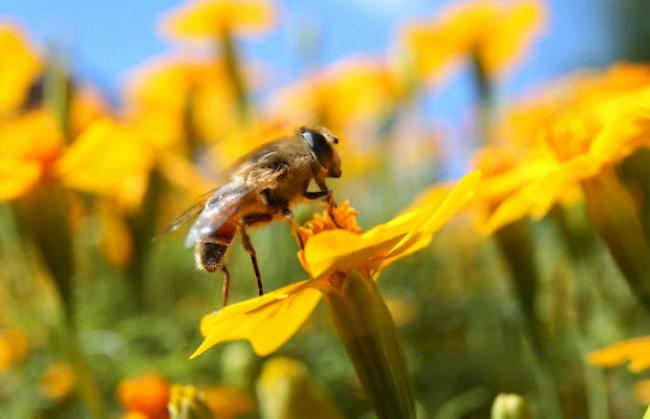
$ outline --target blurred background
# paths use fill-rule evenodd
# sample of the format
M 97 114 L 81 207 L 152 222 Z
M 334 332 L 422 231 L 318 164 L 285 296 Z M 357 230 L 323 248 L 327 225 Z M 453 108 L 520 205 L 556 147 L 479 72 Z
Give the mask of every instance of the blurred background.
M 184 232 L 157 237 L 165 225 L 206 191 L 224 182 L 224 171 L 241 155 L 268 140 L 292 133 L 300 125 L 325 125 L 341 137 L 344 177 L 328 182 L 340 202 L 349 198 L 364 229 L 390 219 L 425 191 L 447 190 L 448 182 L 477 167 L 488 175 L 527 160 L 518 150 L 504 156 L 482 154 L 508 137 L 531 139 L 566 107 L 573 110 L 581 75 L 621 80 L 607 84 L 609 90 L 634 90 L 650 85 L 650 70 L 642 63 L 650 58 L 650 4 L 643 0 L 451 1 L 402 0 L 117 2 L 0 0 L 0 418 L 166 418 L 172 384 L 190 385 L 201 390 L 214 418 L 292 418 L 323 417 L 370 418 L 374 416 L 322 304 L 295 337 L 270 357 L 258 358 L 245 341 L 221 345 L 192 361 L 187 359 L 201 341 L 198 325 L 202 316 L 220 307 L 222 276 L 195 270 L 192 250 L 183 247 Z M 380 286 L 402 337 L 420 418 L 487 418 L 497 393 L 517 393 L 526 399 L 535 418 L 639 418 L 650 400 L 650 381 L 621 367 L 603 369 L 588 362 L 588 353 L 617 341 L 647 333 L 650 323 L 642 297 L 644 286 L 630 276 L 589 215 L 590 204 L 580 191 L 532 222 L 525 217 L 486 235 L 480 226 L 505 198 L 487 193 L 435 236 L 431 246 L 383 272 Z M 267 290 L 305 279 L 287 224 L 277 223 L 252 232 Z M 229 257 L 233 303 L 256 296 L 256 289 L 247 255 L 236 240 Z M 530 102 L 558 95 L 551 118 L 515 128 L 516 110 L 548 108 Z M 612 166 L 630 165 L 629 174 L 648 180 L 647 154 L 639 162 L 618 160 Z M 646 188 L 636 194 L 641 221 L 650 236 Z M 322 208 L 311 202 L 295 209 L 300 223 Z

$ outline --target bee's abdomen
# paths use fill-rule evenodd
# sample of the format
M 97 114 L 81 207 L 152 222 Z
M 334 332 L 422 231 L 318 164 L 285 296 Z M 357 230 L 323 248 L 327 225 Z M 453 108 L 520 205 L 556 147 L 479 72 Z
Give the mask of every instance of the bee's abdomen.
M 210 272 L 215 272 L 223 267 L 224 258 L 230 244 L 209 242 L 205 241 L 197 243 L 195 250 L 195 255 L 197 268 Z

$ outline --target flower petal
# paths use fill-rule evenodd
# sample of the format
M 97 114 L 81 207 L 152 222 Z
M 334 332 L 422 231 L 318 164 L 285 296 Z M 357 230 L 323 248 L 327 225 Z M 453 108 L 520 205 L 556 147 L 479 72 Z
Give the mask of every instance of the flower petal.
M 356 268 L 364 267 L 373 256 L 387 252 L 397 244 L 404 236 L 405 232 L 394 235 L 387 235 L 378 239 L 369 239 L 345 230 L 330 230 L 319 234 L 307 241 L 304 252 L 306 261 L 312 276 L 316 277 L 335 270 L 346 271 Z
M 0 159 L 0 201 L 10 200 L 20 197 L 36 183 L 40 177 L 42 172 L 40 165 L 32 161 L 21 161 L 13 159 Z
M 576 184 L 581 180 L 594 175 L 602 168 L 603 162 L 590 155 L 582 155 L 560 164 L 545 173 L 515 194 L 503 201 L 488 221 L 484 229 L 485 234 L 489 234 L 508 224 L 524 217 L 529 214 L 538 219 L 542 218 L 554 204 L 560 200 L 565 193 L 572 191 L 571 186 Z
M 626 361 L 630 361 L 629 369 L 635 372 L 639 372 L 650 366 L 650 336 L 643 336 L 618 342 L 599 350 L 592 352 L 588 355 L 589 362 L 598 366 L 609 367 L 615 366 L 623 363 Z
M 371 259 L 384 261 L 381 266 L 386 266 L 399 258 L 414 252 L 424 247 L 430 242 L 432 234 L 464 205 L 471 199 L 480 179 L 480 171 L 475 171 L 465 176 L 449 194 L 445 200 L 439 205 L 426 199 L 421 200 L 422 205 L 399 215 L 391 220 L 370 230 L 361 236 L 344 230 L 327 231 L 316 235 L 307 242 L 305 250 L 305 257 L 312 276 L 318 276 L 333 270 L 349 271 L 354 268 L 364 268 Z
M 151 151 L 144 143 L 139 141 L 128 129 L 106 119 L 94 123 L 82 133 L 59 161 L 56 167 L 56 172 L 66 186 L 89 192 L 114 196 L 130 208 L 137 205 L 146 187 L 148 172 L 153 163 Z
M 422 208 L 417 210 L 410 223 L 412 227 L 407 235 L 391 250 L 382 256 L 383 261 L 380 268 L 384 268 L 399 259 L 415 252 L 427 246 L 430 242 L 433 234 L 454 215 L 473 198 L 481 178 L 481 171 L 474 171 L 463 177 L 439 206 L 433 205 L 426 205 Z M 409 213 L 405 213 L 393 220 L 398 220 L 402 217 L 407 218 Z M 365 234 L 377 234 L 374 228 Z M 419 225 L 412 221 L 422 221 Z
M 166 16 L 162 22 L 162 32 L 170 38 L 180 40 L 210 40 L 222 35 L 224 30 L 235 31 L 240 34 L 253 35 L 263 33 L 272 28 L 275 22 L 275 11 L 272 4 L 266 0 L 200 0 L 198 1 L 188 1 Z
M 195 358 L 216 344 L 228 341 L 243 339 L 249 340 L 258 355 L 263 356 L 273 352 L 287 341 L 298 329 L 312 312 L 321 297 L 321 293 L 315 289 L 321 283 L 317 279 L 304 281 L 284 287 L 259 297 L 228 306 L 203 317 L 201 324 L 201 332 L 205 338 L 199 348 L 191 355 L 191 359 Z

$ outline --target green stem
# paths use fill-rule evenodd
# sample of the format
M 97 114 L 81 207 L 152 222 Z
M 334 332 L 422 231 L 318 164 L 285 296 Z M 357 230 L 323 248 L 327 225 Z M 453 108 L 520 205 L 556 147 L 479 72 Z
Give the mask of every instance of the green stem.
M 241 62 L 238 56 L 236 46 L 231 31 L 225 27 L 219 39 L 222 55 L 231 86 L 233 88 L 238 108 L 239 116 L 242 123 L 248 122 L 249 116 L 249 106 L 247 92 L 245 86 Z
M 127 272 L 128 279 L 131 286 L 136 307 L 140 312 L 146 308 L 146 270 L 149 258 L 151 247 L 151 241 L 156 232 L 156 219 L 151 215 L 159 213 L 157 211 L 161 199 L 163 184 L 163 177 L 155 170 L 150 173 L 149 185 L 141 206 L 138 211 L 127 219 L 127 225 L 133 238 L 134 248 L 134 252 L 132 264 Z
M 488 144 L 492 142 L 493 129 L 493 125 L 495 118 L 495 96 L 493 84 L 481 57 L 477 50 L 471 56 L 472 69 L 477 93 L 479 108 L 479 127 L 483 144 Z
M 631 194 L 622 183 L 613 169 L 608 169 L 581 184 L 585 195 L 587 210 L 594 227 L 607 246 L 616 263 L 627 280 L 632 290 L 649 313 L 650 311 L 650 245 L 646 238 L 638 209 L 635 201 Z
M 519 220 L 503 227 L 494 234 L 498 245 L 509 269 L 519 307 L 523 315 L 522 329 L 524 342 L 527 344 L 536 373 L 534 377 L 543 399 L 546 411 L 551 418 L 563 418 L 559 394 L 548 356 L 544 349 L 544 337 L 536 313 L 536 295 L 539 288 L 540 280 L 534 256 L 534 250 L 528 226 L 525 220 Z
M 72 141 L 71 136 L 70 112 L 73 90 L 73 84 L 67 67 L 59 56 L 54 56 L 50 58 L 45 74 L 44 91 L 44 101 L 45 107 L 51 110 L 54 114 L 58 123 L 64 138 L 68 142 Z
M 347 274 L 337 273 L 333 274 L 330 280 L 334 286 L 325 290 L 325 295 L 334 325 L 371 403 L 379 418 L 404 419 L 415 418 L 415 406 L 409 383 L 406 361 L 400 345 L 395 324 L 374 280 L 367 273 L 354 271 Z
M 68 205 L 64 190 L 58 185 L 53 183 L 38 187 L 20 201 L 16 207 L 16 218 L 22 231 L 31 239 L 37 252 L 53 279 L 62 304 L 66 319 L 70 327 L 74 325 L 75 306 L 73 281 L 74 269 L 74 262 L 71 231 L 71 227 L 68 220 Z
M 92 419 L 103 419 L 107 417 L 104 404 L 98 384 L 90 368 L 85 354 L 74 330 L 68 329 L 64 323 L 54 335 L 55 345 L 60 348 L 68 362 L 75 372 L 76 386 L 83 401 Z

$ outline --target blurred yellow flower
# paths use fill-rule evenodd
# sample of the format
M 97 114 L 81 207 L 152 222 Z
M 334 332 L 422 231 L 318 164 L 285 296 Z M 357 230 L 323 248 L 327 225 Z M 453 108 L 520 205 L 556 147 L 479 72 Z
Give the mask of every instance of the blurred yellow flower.
M 305 78 L 278 92 L 273 102 L 273 110 L 284 115 L 291 115 L 302 124 L 307 123 L 326 126 L 334 132 L 341 132 L 351 124 L 373 121 L 387 117 L 395 108 L 400 98 L 401 87 L 396 75 L 389 65 L 381 59 L 364 57 L 352 57 L 336 62 L 320 72 Z
M 274 5 L 268 0 L 187 0 L 181 6 L 167 14 L 161 21 L 162 33 L 170 38 L 179 40 L 200 41 L 210 40 L 221 37 L 227 32 L 232 32 L 241 36 L 257 35 L 268 31 L 275 25 L 276 19 Z
M 271 119 L 286 121 L 289 126 L 304 125 L 325 126 L 342 138 L 340 146 L 342 154 L 346 156 L 346 173 L 359 173 L 367 170 L 378 162 L 381 145 L 376 140 L 381 136 L 380 129 L 397 109 L 402 97 L 402 88 L 396 74 L 387 63 L 380 59 L 364 57 L 353 57 L 344 59 L 334 63 L 322 71 L 304 78 L 293 84 L 276 92 L 269 105 Z M 354 138 L 354 141 L 346 141 L 347 137 Z
M 25 359 L 28 353 L 29 347 L 27 339 L 22 332 L 17 329 L 10 328 L 12 329 L 5 329 L 0 331 L 0 373 L 4 372 L 16 364 Z
M 220 139 L 237 127 L 237 107 L 235 93 L 230 83 L 223 63 L 202 58 L 183 56 L 170 56 L 152 60 L 133 72 L 129 78 L 125 90 L 126 114 L 130 124 L 136 127 L 146 139 L 159 148 L 175 147 L 177 151 L 187 151 L 188 144 L 183 144 L 183 140 L 190 142 Z
M 618 342 L 604 348 L 591 352 L 588 356 L 589 362 L 595 365 L 603 367 L 611 367 L 619 365 L 629 361 L 628 369 L 634 373 L 638 373 L 650 367 L 650 336 L 643 336 Z
M 544 167 L 522 187 L 502 202 L 491 217 L 486 228 L 489 231 L 493 231 L 510 222 L 530 213 L 535 219 L 544 216 L 566 191 L 581 185 L 582 181 L 596 176 L 606 169 L 611 167 L 636 150 L 643 147 L 650 147 L 650 89 L 646 89 L 607 101 L 559 119 L 546 130 L 544 138 L 556 161 L 552 165 Z
M 307 240 L 304 254 L 300 255 L 300 260 L 313 279 L 299 282 L 266 294 L 260 297 L 229 306 L 205 316 L 201 323 L 201 331 L 205 340 L 191 357 L 196 357 L 218 343 L 240 339 L 249 339 L 257 355 L 265 355 L 273 352 L 290 338 L 304 322 L 319 301 L 323 292 L 340 288 L 345 280 L 345 271 L 359 270 L 375 277 L 383 269 L 395 261 L 425 247 L 430 243 L 432 235 L 463 206 L 471 199 L 481 177 L 477 171 L 464 177 L 441 204 L 422 201 L 420 206 L 408 210 L 386 223 L 377 226 L 361 234 L 354 218 L 355 213 L 346 203 L 333 212 L 340 229 L 333 223 L 327 212 L 306 225 L 302 233 Z
M 275 357 L 266 361 L 256 383 L 256 387 L 262 416 L 267 419 L 300 419 L 304 418 L 317 419 L 342 419 L 343 415 L 326 392 L 310 377 L 306 365 L 299 360 L 285 357 Z
M 94 88 L 87 86 L 76 88 L 70 106 L 70 118 L 71 134 L 74 138 L 78 135 L 93 122 L 110 116 L 110 111 L 108 106 L 105 102 L 100 93 Z
M 47 178 L 54 164 L 61 155 L 63 140 L 55 118 L 49 113 L 43 110 L 35 110 L 0 123 L 0 200 L 11 200 L 28 192 L 39 180 Z
M 162 419 L 167 418 L 167 405 L 170 399 L 170 384 L 165 378 L 155 373 L 151 373 L 123 379 L 119 384 L 117 390 L 117 395 L 121 405 L 125 410 L 142 414 L 149 419 Z
M 127 207 L 137 205 L 146 187 L 147 175 L 151 165 L 151 151 L 127 128 L 107 119 L 100 120 L 91 124 L 68 148 L 64 148 L 62 137 L 53 116 L 44 110 L 36 110 L 4 123 L 0 125 L 0 200 L 12 200 L 26 194 L 39 182 L 59 181 L 65 186 L 82 191 L 104 195 L 110 195 Z
M 513 66 L 540 31 L 544 24 L 546 16 L 545 6 L 539 1 L 533 0 L 502 1 L 498 0 L 469 0 L 459 3 L 455 3 L 445 10 L 431 22 L 412 23 L 403 29 L 401 35 L 403 42 L 418 76 L 426 80 L 430 79 L 437 81 L 462 59 L 474 56 L 488 76 L 494 77 L 500 75 Z
M 36 51 L 30 44 L 25 35 L 14 23 L 4 20 L 0 20 L 0 61 L 2 65 L 0 69 L 0 116 L 11 113 L 23 105 L 30 89 L 40 75 L 43 63 Z
M 76 379 L 74 372 L 71 366 L 65 363 L 56 363 L 47 367 L 40 377 L 38 385 L 38 390 L 41 396 L 48 400 L 56 402 L 64 400 L 71 394 L 74 389 Z

